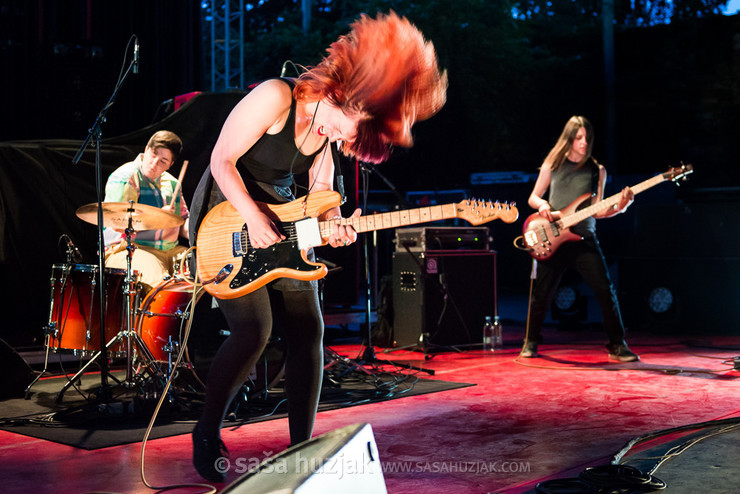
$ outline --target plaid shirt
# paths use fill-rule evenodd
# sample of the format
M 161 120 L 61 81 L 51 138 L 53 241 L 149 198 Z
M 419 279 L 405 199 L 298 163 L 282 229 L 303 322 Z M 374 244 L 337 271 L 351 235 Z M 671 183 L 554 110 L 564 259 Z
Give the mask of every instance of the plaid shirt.
M 145 176 L 141 171 L 143 153 L 133 161 L 122 165 L 111 174 L 106 184 L 104 202 L 127 202 L 131 200 L 135 202 L 160 208 L 171 202 L 177 182 L 176 178 L 165 171 L 158 180 L 154 181 Z M 178 245 L 179 226 L 167 229 L 140 231 L 136 233 L 136 244 L 153 247 L 160 250 L 168 250 Z M 122 234 L 107 227 L 104 231 L 105 244 L 108 246 L 119 242 L 124 238 Z M 189 211 L 180 191 L 174 205 L 174 211 L 179 211 L 180 216 L 187 219 Z

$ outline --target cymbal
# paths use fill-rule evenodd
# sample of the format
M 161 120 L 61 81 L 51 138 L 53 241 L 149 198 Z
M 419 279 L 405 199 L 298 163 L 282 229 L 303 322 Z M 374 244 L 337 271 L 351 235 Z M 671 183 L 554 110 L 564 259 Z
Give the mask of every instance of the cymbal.
M 130 212 L 132 228 L 137 231 L 172 228 L 184 224 L 184 219 L 178 215 L 153 206 L 138 203 L 118 202 L 102 202 L 103 225 L 107 227 L 122 230 L 128 227 Z M 97 203 L 90 203 L 77 209 L 76 216 L 84 221 L 94 225 L 98 225 Z

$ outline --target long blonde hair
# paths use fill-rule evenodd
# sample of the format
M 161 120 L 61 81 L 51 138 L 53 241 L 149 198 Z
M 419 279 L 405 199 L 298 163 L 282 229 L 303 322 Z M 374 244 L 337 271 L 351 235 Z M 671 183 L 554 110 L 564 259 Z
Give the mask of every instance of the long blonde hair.
M 441 109 L 446 100 L 447 79 L 446 72 L 439 69 L 434 47 L 411 22 L 392 11 L 388 15 L 380 14 L 374 19 L 364 14 L 351 25 L 352 30 L 331 44 L 326 57 L 316 66 L 301 75 L 294 90 L 295 98 L 300 101 L 327 99 L 348 114 L 361 113 L 367 117 L 359 122 L 354 142 L 343 143 L 342 152 L 364 161 L 378 163 L 387 159 L 392 145 L 413 146 L 411 127 L 415 122 L 429 118 Z
M 550 151 L 544 161 L 544 164 L 549 165 L 552 170 L 555 170 L 563 164 L 572 148 L 573 143 L 580 128 L 585 128 L 586 132 L 587 146 L 587 150 L 583 158 L 577 165 L 581 166 L 588 161 L 592 153 L 594 133 L 591 123 L 584 116 L 572 116 L 567 122 L 561 134 L 556 143 Z

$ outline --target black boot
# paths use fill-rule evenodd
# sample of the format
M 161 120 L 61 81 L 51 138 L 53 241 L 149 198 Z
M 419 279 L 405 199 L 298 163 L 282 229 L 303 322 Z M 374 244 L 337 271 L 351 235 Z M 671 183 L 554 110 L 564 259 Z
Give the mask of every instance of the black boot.
M 197 424 L 192 432 L 193 448 L 193 464 L 198 473 L 206 480 L 217 483 L 224 482 L 226 477 L 226 470 L 221 468 L 229 463 L 220 460 L 220 458 L 228 458 L 229 453 L 225 445 L 219 436 L 211 438 L 206 438 L 202 436 L 199 426 Z

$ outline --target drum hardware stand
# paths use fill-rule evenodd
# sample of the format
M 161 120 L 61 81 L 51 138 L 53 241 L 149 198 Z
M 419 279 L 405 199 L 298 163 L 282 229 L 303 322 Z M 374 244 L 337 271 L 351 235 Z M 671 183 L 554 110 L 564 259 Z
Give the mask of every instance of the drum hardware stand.
M 110 375 L 118 384 L 130 389 L 134 387 L 133 356 L 133 342 L 144 357 L 145 367 L 155 376 L 161 373 L 160 369 L 154 364 L 155 360 L 147 346 L 135 331 L 134 319 L 136 315 L 135 305 L 134 301 L 137 295 L 136 280 L 133 273 L 132 262 L 133 253 L 136 248 L 132 241 L 135 231 L 132 226 L 134 209 L 133 208 L 133 201 L 129 201 L 130 205 L 128 211 L 128 225 L 125 231 L 127 247 L 126 266 L 126 276 L 124 280 L 124 287 L 126 322 L 125 330 L 121 331 L 105 345 L 101 351 L 96 352 L 93 356 L 70 380 L 60 391 L 56 399 L 57 404 L 61 402 L 64 392 L 85 372 L 87 368 L 100 358 L 107 363 L 107 349 L 126 338 L 126 377 L 124 381 L 117 380 L 114 376 Z M 100 331 L 103 342 L 105 337 L 104 319 Z
M 50 278 L 50 299 L 48 324 L 43 329 L 45 337 L 45 354 L 43 370 L 36 377 L 27 387 L 25 393 L 25 399 L 28 400 L 31 396 L 31 389 L 36 383 L 42 377 L 47 373 L 48 367 L 49 353 L 51 341 L 51 334 L 59 330 L 55 322 L 53 322 L 54 309 L 54 289 L 56 282 L 56 278 L 54 278 L 54 271 L 52 268 L 52 274 Z M 67 262 L 64 266 L 62 273 L 62 285 L 60 293 L 64 294 L 72 259 L 73 253 L 68 243 L 67 254 Z

